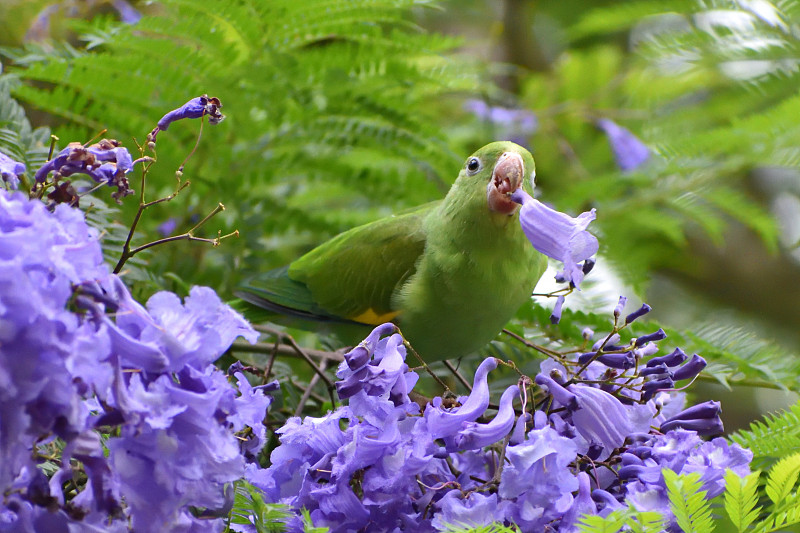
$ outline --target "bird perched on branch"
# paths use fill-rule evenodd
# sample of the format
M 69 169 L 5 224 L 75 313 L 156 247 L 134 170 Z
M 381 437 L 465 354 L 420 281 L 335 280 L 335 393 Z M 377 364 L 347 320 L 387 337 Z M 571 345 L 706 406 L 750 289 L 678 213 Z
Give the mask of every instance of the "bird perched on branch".
M 520 188 L 533 188 L 534 160 L 526 149 L 511 142 L 496 142 L 486 145 L 467 158 L 446 198 L 346 231 L 300 257 L 286 267 L 266 272 L 250 280 L 236 295 L 250 305 L 239 306 L 247 317 L 259 316 L 254 307 L 294 317 L 342 325 L 371 326 L 390 321 L 398 325 L 407 340 L 427 362 L 458 357 L 474 352 L 492 340 L 528 299 L 546 267 L 546 257 L 535 250 L 527 240 L 519 221 L 519 206 L 509 196 Z M 342 338 L 347 342 L 358 342 L 369 329 L 357 328 L 352 338 Z

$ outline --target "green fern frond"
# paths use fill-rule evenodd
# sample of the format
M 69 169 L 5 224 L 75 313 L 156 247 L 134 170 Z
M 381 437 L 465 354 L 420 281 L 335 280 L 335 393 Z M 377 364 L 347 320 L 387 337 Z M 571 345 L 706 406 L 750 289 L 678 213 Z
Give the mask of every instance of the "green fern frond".
M 757 506 L 758 500 L 757 491 L 760 472 L 754 472 L 743 479 L 728 468 L 725 477 L 724 507 L 731 521 L 740 533 L 747 530 L 752 523 L 758 518 L 761 508 Z
M 629 518 L 629 514 L 624 508 L 610 513 L 607 517 L 602 517 L 598 515 L 587 515 L 581 518 L 579 524 L 579 530 L 583 533 L 616 533 L 622 530 L 623 526 L 625 526 Z
M 164 113 L 203 93 L 221 98 L 227 120 L 206 133 L 184 170 L 198 211 L 207 211 L 219 202 L 228 206 L 226 231 L 240 230 L 240 242 L 227 244 L 224 254 L 216 250 L 197 251 L 207 260 L 187 262 L 178 245 L 147 256 L 154 270 L 190 273 L 192 278 L 220 288 L 250 274 L 232 264 L 256 265 L 262 270 L 278 257 L 295 257 L 303 243 L 279 238 L 305 228 L 309 244 L 370 218 L 441 197 L 461 165 L 462 154 L 435 118 L 443 113 L 430 103 L 474 92 L 483 84 L 471 63 L 449 54 L 461 40 L 423 31 L 413 22 L 412 9 L 435 7 L 435 2 L 408 0 L 219 1 L 165 0 L 157 14 L 145 15 L 135 27 L 111 25 L 107 20 L 79 25 L 93 48 L 46 56 L 37 61 L 21 52 L 14 73 L 21 81 L 11 89 L 16 98 L 59 119 L 56 131 L 62 139 L 86 140 L 107 127 L 109 135 L 131 147 L 133 136 L 141 142 Z M 148 177 L 148 193 L 169 195 L 175 171 L 197 141 L 198 123 L 177 123 L 158 138 L 158 165 Z M 249 246 L 268 230 L 283 247 L 265 254 L 262 246 Z M 348 205 L 327 205 L 333 189 L 352 199 Z M 143 238 L 153 233 L 160 220 L 148 219 L 140 226 Z M 249 221 L 247 228 L 232 225 L 236 219 Z
M 770 471 L 766 482 L 765 492 L 776 508 L 784 502 L 796 485 L 800 471 L 800 453 L 783 458 L 776 463 Z
M 665 519 L 659 512 L 639 511 L 632 506 L 626 508 L 618 509 L 604 518 L 598 515 L 587 515 L 581 518 L 578 529 L 583 533 L 616 533 L 620 531 L 630 531 L 634 533 L 661 533 L 665 527 Z
M 319 526 L 314 526 L 313 522 L 311 518 L 310 513 L 307 509 L 303 508 L 301 513 L 302 515 L 303 529 L 304 533 L 326 533 L 329 531 L 329 527 Z
M 229 516 L 228 527 L 225 532 L 231 531 L 230 524 L 246 524 L 254 527 L 258 533 L 280 533 L 286 530 L 286 523 L 294 514 L 288 506 L 280 504 L 270 504 L 265 502 L 260 490 L 243 480 L 239 480 L 235 485 L 235 494 L 234 505 Z
M 706 491 L 701 491 L 702 483 L 699 472 L 686 475 L 679 475 L 670 469 L 664 469 L 662 473 L 666 484 L 671 509 L 678 525 L 685 533 L 711 533 L 715 527 L 711 514 L 710 505 L 706 497 Z
M 787 410 L 777 413 L 765 415 L 763 421 L 755 421 L 751 423 L 749 429 L 736 432 L 731 435 L 730 439 L 743 447 L 752 450 L 756 464 L 763 464 L 765 459 L 775 459 L 800 452 L 800 403 L 796 403 Z

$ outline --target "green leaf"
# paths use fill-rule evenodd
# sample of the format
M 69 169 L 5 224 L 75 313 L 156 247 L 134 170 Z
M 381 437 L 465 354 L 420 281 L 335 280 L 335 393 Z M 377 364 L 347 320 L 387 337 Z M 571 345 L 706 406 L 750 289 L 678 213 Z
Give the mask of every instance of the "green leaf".
M 754 472 L 744 478 L 739 477 L 733 470 L 727 469 L 725 477 L 726 490 L 724 494 L 724 506 L 729 518 L 739 532 L 743 532 L 753 523 L 760 513 L 761 508 L 757 506 L 758 500 L 757 490 L 760 471 Z
M 785 457 L 776 463 L 769 473 L 765 490 L 767 495 L 773 503 L 776 508 L 788 497 L 797 482 L 800 471 L 800 452 L 791 456 Z
M 784 411 L 773 414 L 767 414 L 762 421 L 755 421 L 750 424 L 749 430 L 744 430 L 731 434 L 730 439 L 743 447 L 751 450 L 754 455 L 754 463 L 759 464 L 763 463 L 765 459 L 773 459 L 800 452 L 800 401 Z
M 235 496 L 234 505 L 229 516 L 229 525 L 225 532 L 230 531 L 230 524 L 248 524 L 253 525 L 258 533 L 280 533 L 286 530 L 286 521 L 294 515 L 291 508 L 283 504 L 274 504 L 266 503 L 260 490 L 242 479 L 235 484 Z
M 701 490 L 702 484 L 700 473 L 696 472 L 686 475 L 679 475 L 670 469 L 663 469 L 662 473 L 666 484 L 671 509 L 679 526 L 686 533 L 711 533 L 714 529 L 714 524 L 711 518 L 711 509 L 706 497 L 707 492 Z

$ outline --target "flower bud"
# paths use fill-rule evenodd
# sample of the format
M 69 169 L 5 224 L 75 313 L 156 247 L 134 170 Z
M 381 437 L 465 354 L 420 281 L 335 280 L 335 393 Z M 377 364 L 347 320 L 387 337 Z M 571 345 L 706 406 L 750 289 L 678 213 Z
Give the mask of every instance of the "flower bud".
M 641 307 L 636 311 L 628 315 L 625 320 L 625 324 L 629 324 L 635 320 L 648 313 L 651 311 L 651 307 L 647 304 L 643 303 Z

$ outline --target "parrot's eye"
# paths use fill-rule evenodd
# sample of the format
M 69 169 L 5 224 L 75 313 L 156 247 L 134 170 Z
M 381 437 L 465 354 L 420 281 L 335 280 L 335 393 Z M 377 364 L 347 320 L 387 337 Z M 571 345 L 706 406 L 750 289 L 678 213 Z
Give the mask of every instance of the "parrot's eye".
M 481 166 L 480 159 L 473 157 L 468 160 L 466 168 L 470 174 L 474 174 L 480 170 Z

